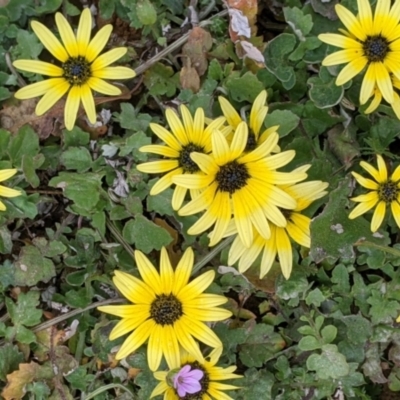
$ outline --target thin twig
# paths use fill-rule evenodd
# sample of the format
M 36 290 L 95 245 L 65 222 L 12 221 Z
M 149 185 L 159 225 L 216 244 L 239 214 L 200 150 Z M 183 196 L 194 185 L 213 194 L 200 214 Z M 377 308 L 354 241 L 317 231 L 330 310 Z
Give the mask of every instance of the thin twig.
M 192 271 L 192 275 L 196 273 L 197 272 L 210 261 L 234 240 L 235 236 L 230 236 L 223 241 L 212 249 L 211 251 L 198 262 L 195 265 Z
M 160 60 L 179 48 L 186 43 L 189 37 L 190 33 L 189 32 L 178 39 L 170 45 L 161 51 L 153 57 L 137 67 L 135 70 L 136 74 L 139 75 L 143 73 Z M 210 19 L 200 22 L 199 27 L 203 27 L 211 23 L 211 20 L 218 17 L 225 17 L 228 13 L 227 9 L 220 12 L 212 16 Z
M 22 77 L 16 70 L 12 64 L 11 58 L 9 52 L 7 52 L 6 51 L 5 56 L 6 63 L 11 72 L 17 79 L 19 86 L 22 87 L 26 86 L 26 83 Z

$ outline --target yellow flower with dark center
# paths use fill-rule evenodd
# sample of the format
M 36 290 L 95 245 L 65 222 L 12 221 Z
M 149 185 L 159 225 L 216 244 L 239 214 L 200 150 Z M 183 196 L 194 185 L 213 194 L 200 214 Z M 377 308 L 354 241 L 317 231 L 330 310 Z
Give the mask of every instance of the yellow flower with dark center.
M 277 254 L 284 278 L 289 279 L 292 270 L 293 260 L 291 239 L 300 245 L 309 248 L 311 244 L 310 241 L 310 227 L 311 219 L 300 212 L 304 210 L 314 201 L 322 197 L 326 194 L 327 183 L 320 181 L 310 181 L 285 187 L 284 190 L 289 194 L 297 201 L 297 207 L 293 210 L 283 212 L 287 220 L 287 227 L 278 227 L 273 224 L 270 225 L 271 231 L 271 237 L 267 240 L 255 232 L 254 237 L 254 241 L 250 247 L 245 246 L 238 235 L 232 244 L 229 252 L 228 263 L 230 266 L 239 260 L 239 271 L 243 273 L 254 263 L 261 251 L 262 255 L 260 270 L 260 280 L 270 271 Z M 305 171 L 311 166 L 303 166 L 295 171 Z M 231 225 L 231 233 L 235 233 L 235 229 Z
M 365 114 L 369 114 L 375 111 L 379 106 L 382 100 L 382 94 L 378 87 L 376 85 L 373 94 L 373 98 L 370 104 L 365 111 Z M 395 91 L 394 90 L 393 97 L 394 95 L 394 100 L 391 104 L 391 106 L 398 119 L 400 119 L 400 98 L 399 94 Z M 393 87 L 396 89 L 400 89 L 400 80 L 393 76 L 391 76 L 392 82 Z
M 180 109 L 182 117 L 182 123 L 176 113 L 171 109 L 167 109 L 165 115 L 172 132 L 157 124 L 151 123 L 150 126 L 153 131 L 166 145 L 147 145 L 140 148 L 140 152 L 148 152 L 161 155 L 166 158 L 137 165 L 139 171 L 147 173 L 163 173 L 167 172 L 151 189 L 150 194 L 155 195 L 160 193 L 172 185 L 172 177 L 181 174 L 203 174 L 197 165 L 190 157 L 191 152 L 196 152 L 208 154 L 211 150 L 211 134 L 213 130 L 219 128 L 226 120 L 222 117 L 218 118 L 205 127 L 205 119 L 204 112 L 202 108 L 197 109 L 193 118 L 190 112 L 186 106 L 181 105 Z M 175 211 L 180 208 L 188 190 L 180 185 L 176 185 L 172 199 L 172 206 Z
M 366 188 L 372 190 L 368 193 L 350 199 L 360 203 L 352 211 L 349 215 L 349 219 L 353 219 L 376 207 L 371 222 L 371 231 L 376 232 L 382 224 L 386 211 L 386 207 L 390 206 L 392 213 L 397 225 L 400 227 L 400 165 L 395 169 L 392 175 L 388 178 L 388 171 L 384 160 L 381 155 L 377 155 L 378 170 L 367 162 L 361 161 L 360 166 L 368 172 L 372 176 L 374 180 L 366 178 L 353 171 L 352 174 L 359 184 Z
M 225 320 L 231 316 L 231 311 L 217 307 L 228 300 L 223 296 L 202 293 L 213 282 L 215 275 L 214 271 L 207 271 L 189 283 L 189 278 L 192 271 L 194 256 L 190 247 L 186 250 L 175 271 L 172 267 L 165 248 L 162 247 L 160 261 L 160 274 L 141 251 L 135 251 L 135 258 L 139 272 L 143 280 L 139 279 L 121 271 L 115 271 L 114 283 L 118 290 L 134 305 L 104 306 L 97 308 L 101 311 L 123 318 L 113 329 L 110 334 L 110 341 L 133 331 L 126 339 L 116 355 L 117 360 L 127 356 L 138 348 L 149 338 L 147 351 L 149 368 L 154 371 L 159 367 L 163 354 L 169 366 L 179 364 L 180 346 L 190 353 L 198 360 L 205 361 L 194 338 L 214 348 L 223 345 L 217 335 L 203 322 L 209 322 Z
M 304 172 L 284 173 L 276 170 L 289 163 L 295 157 L 295 152 L 291 150 L 273 155 L 269 154 L 278 142 L 278 135 L 275 131 L 259 146 L 251 152 L 245 152 L 248 135 L 248 128 L 246 122 L 241 122 L 236 129 L 232 142 L 229 145 L 223 134 L 215 129 L 212 135 L 212 153 L 208 155 L 195 152 L 190 155 L 192 159 L 204 173 L 204 175 L 177 175 L 172 178 L 173 182 L 189 189 L 198 189 L 203 190 L 198 196 L 179 210 L 179 215 L 191 215 L 206 210 L 197 222 L 188 230 L 189 234 L 196 235 L 202 233 L 215 224 L 214 228 L 210 235 L 210 247 L 219 242 L 226 232 L 229 222 L 233 218 L 240 237 L 244 244 L 249 248 L 253 241 L 253 227 L 267 240 L 271 234 L 268 220 L 281 227 L 285 227 L 287 223 L 281 209 L 295 209 L 297 203 L 291 196 L 276 185 L 292 184 L 307 178 Z
M 208 360 L 200 361 L 184 351 L 181 351 L 180 359 L 178 363 L 169 366 L 172 371 L 158 371 L 154 373 L 154 377 L 160 382 L 152 392 L 151 398 L 164 394 L 164 400 L 183 400 L 178 395 L 171 381 L 173 377 L 174 372 L 189 364 L 193 369 L 200 369 L 204 374 L 203 378 L 200 380 L 201 388 L 200 392 L 185 395 L 184 400 L 209 400 L 213 399 L 220 400 L 234 400 L 222 391 L 239 389 L 239 387 L 228 384 L 221 383 L 218 381 L 241 378 L 242 376 L 233 373 L 237 367 L 231 366 L 224 368 L 216 366 L 222 353 L 222 346 L 213 350 L 210 355 Z
M 250 113 L 248 125 L 249 129 L 245 151 L 251 151 L 266 140 L 268 136 L 277 131 L 280 126 L 273 126 L 262 131 L 264 121 L 267 115 L 268 109 L 266 105 L 267 94 L 266 90 L 262 90 L 254 101 Z M 228 100 L 221 96 L 218 98 L 223 113 L 232 130 L 235 131 L 238 126 L 242 121 L 242 119 L 235 109 Z M 279 152 L 280 148 L 277 144 L 273 151 L 274 152 Z
M 16 60 L 12 65 L 21 70 L 46 75 L 52 78 L 29 85 L 15 92 L 15 97 L 19 99 L 26 99 L 43 96 L 36 106 L 35 113 L 39 116 L 47 111 L 68 92 L 64 112 L 65 126 L 70 131 L 74 125 L 81 101 L 89 120 L 93 125 L 96 121 L 96 115 L 95 104 L 92 91 L 115 96 L 121 94 L 121 90 L 103 79 L 126 79 L 133 78 L 136 74 L 132 69 L 120 66 L 112 67 L 108 66 L 126 54 L 127 48 L 123 47 L 115 48 L 99 56 L 106 44 L 112 32 L 112 25 L 106 25 L 100 29 L 91 41 L 92 17 L 90 11 L 87 7 L 81 15 L 76 36 L 64 16 L 60 13 L 56 13 L 55 18 L 63 45 L 47 27 L 36 21 L 32 21 L 31 26 L 38 38 L 52 55 L 61 62 L 61 67 L 47 62 L 35 60 Z
M 11 198 L 16 197 L 21 195 L 21 191 L 13 189 L 0 185 L 0 196 L 6 197 L 7 198 Z M 5 170 L 0 170 L 0 182 L 4 181 L 10 178 L 16 174 L 18 170 L 14 169 L 3 169 Z M 0 211 L 5 211 L 6 207 L 2 201 L 0 201 Z
M 360 103 L 364 105 L 372 95 L 376 84 L 387 103 L 393 103 L 394 99 L 393 89 L 390 72 L 400 79 L 400 1 L 395 1 L 392 7 L 389 0 L 377 0 L 374 15 L 368 0 L 357 0 L 358 10 L 358 15 L 354 16 L 351 12 L 339 3 L 335 7 L 338 16 L 348 30 L 340 30 L 344 35 L 334 34 L 319 34 L 319 39 L 326 43 L 343 49 L 327 56 L 323 61 L 321 65 L 328 66 L 347 63 L 336 78 L 336 85 L 343 85 L 366 68 L 366 72 L 362 83 L 360 95 Z

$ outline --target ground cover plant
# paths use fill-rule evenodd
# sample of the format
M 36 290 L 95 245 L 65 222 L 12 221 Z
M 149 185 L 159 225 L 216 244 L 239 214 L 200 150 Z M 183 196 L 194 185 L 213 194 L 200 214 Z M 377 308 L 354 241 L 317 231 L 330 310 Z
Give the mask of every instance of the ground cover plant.
M 400 1 L 380 0 L 211 0 L 0 0 L 0 396 L 5 399 L 98 399 L 237 400 L 396 399 L 400 390 L 400 245 L 400 145 Z

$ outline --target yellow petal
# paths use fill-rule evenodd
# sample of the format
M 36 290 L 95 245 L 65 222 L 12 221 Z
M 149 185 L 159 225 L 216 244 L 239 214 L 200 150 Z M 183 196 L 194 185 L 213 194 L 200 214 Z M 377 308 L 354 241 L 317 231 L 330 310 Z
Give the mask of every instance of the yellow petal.
M 64 113 L 65 125 L 68 130 L 72 130 L 75 124 L 76 119 L 79 108 L 81 96 L 81 87 L 77 86 L 72 86 L 67 97 Z
M 115 48 L 101 55 L 94 60 L 91 66 L 91 69 L 93 73 L 96 71 L 101 70 L 114 62 L 126 54 L 127 50 L 127 48 L 123 47 L 118 47 L 120 48 Z
M 180 144 L 184 146 L 188 144 L 189 140 L 184 127 L 176 112 L 172 109 L 171 108 L 167 108 L 165 112 L 165 115 L 172 132 L 177 139 Z
M 108 83 L 105 81 L 101 79 L 94 77 L 90 77 L 87 82 L 88 86 L 93 90 L 99 93 L 108 95 L 112 96 L 116 96 L 121 94 L 121 90 L 117 87 Z
M 114 80 L 119 79 L 128 79 L 132 78 L 136 76 L 136 72 L 133 70 L 127 67 L 119 66 L 115 66 L 117 67 L 105 67 L 99 70 L 93 71 L 92 76 L 95 77 L 105 79 L 110 79 Z
M 365 56 L 362 56 L 355 59 L 354 59 L 347 65 L 343 68 L 337 77 L 336 81 L 336 85 L 340 86 L 343 85 L 349 81 L 355 76 L 361 72 L 367 64 L 368 60 Z
M 229 125 L 236 129 L 236 128 L 242 120 L 239 115 L 235 109 L 228 100 L 221 96 L 219 96 L 218 99 L 223 113 Z
M 339 18 L 343 23 L 349 32 L 362 42 L 366 39 L 367 35 L 363 29 L 358 19 L 346 8 L 340 4 L 338 4 L 334 7 Z
M 61 77 L 64 73 L 63 69 L 55 65 L 46 62 L 34 60 L 17 60 L 12 63 L 16 68 L 21 70 L 39 74 L 44 75 L 56 77 Z
M 92 16 L 89 8 L 85 8 L 82 12 L 80 18 L 78 27 L 76 40 L 78 48 L 78 54 L 83 57 L 86 56 L 86 51 L 89 44 L 91 34 L 92 24 Z
M 40 41 L 52 55 L 62 62 L 66 62 L 69 57 L 68 53 L 60 42 L 50 30 L 44 25 L 36 21 L 32 21 L 31 26 L 33 30 L 38 37 Z
M 66 94 L 70 87 L 70 85 L 65 79 L 61 78 L 59 83 L 55 85 L 45 93 L 41 99 L 36 106 L 35 112 L 38 116 L 42 115 L 46 112 L 52 107 Z
M 11 198 L 19 196 L 22 194 L 19 190 L 12 189 L 4 186 L 0 186 L 0 196 Z
M 365 104 L 372 95 L 374 91 L 375 87 L 376 79 L 377 76 L 376 71 L 376 67 L 377 63 L 371 63 L 368 67 L 366 73 L 362 82 L 360 93 L 360 103 L 361 105 Z
M 104 48 L 110 37 L 113 27 L 111 24 L 107 24 L 100 29 L 93 38 L 90 42 L 86 50 L 86 60 L 90 63 L 97 57 Z
M 58 11 L 55 16 L 56 24 L 58 28 L 61 38 L 64 44 L 64 46 L 68 53 L 72 57 L 78 57 L 78 47 L 74 33 L 71 27 L 63 15 Z
M 190 275 L 192 271 L 194 259 L 194 254 L 192 249 L 189 246 L 185 251 L 178 264 L 175 271 L 175 279 L 174 279 L 172 292 L 175 296 L 179 293 L 182 288 L 186 286 L 189 280 Z
M 387 69 L 382 62 L 377 62 L 375 66 L 375 76 L 377 84 L 384 98 L 388 103 L 392 103 L 394 100 L 393 91 L 393 87 L 391 79 L 389 73 Z
M 161 280 L 160 276 L 157 271 L 153 265 L 145 255 L 136 249 L 135 254 L 135 260 L 140 274 L 143 280 L 147 285 L 153 289 L 156 295 L 160 295 L 163 294 Z
M 386 209 L 386 204 L 384 201 L 380 201 L 377 205 L 374 212 L 371 222 L 371 230 L 372 232 L 376 232 L 379 228 L 381 225 L 385 215 Z
M 121 347 L 117 353 L 115 357 L 118 360 L 122 359 L 126 357 L 142 345 L 148 338 L 153 330 L 155 325 L 155 321 L 153 319 L 149 319 L 141 325 L 126 339 Z
M 17 173 L 17 169 L 3 169 L 5 170 L 0 170 L 0 182 L 4 181 L 15 175 Z
M 31 84 L 24 87 L 20 89 L 16 92 L 14 96 L 18 99 L 28 99 L 40 96 L 44 94 L 54 86 L 62 82 L 66 82 L 64 78 L 53 78 Z
M 82 103 L 83 105 L 88 118 L 91 124 L 95 124 L 95 123 L 97 119 L 95 105 L 93 95 L 90 88 L 88 84 L 83 84 L 81 87 L 81 95 Z

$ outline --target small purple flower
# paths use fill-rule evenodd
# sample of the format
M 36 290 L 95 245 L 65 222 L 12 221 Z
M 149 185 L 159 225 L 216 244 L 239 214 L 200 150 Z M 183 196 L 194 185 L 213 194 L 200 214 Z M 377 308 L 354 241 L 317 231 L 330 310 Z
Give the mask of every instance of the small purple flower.
M 178 372 L 177 372 L 173 379 L 173 384 L 178 394 L 181 398 L 185 397 L 187 393 L 192 394 L 199 392 L 201 389 L 201 385 L 199 381 L 203 378 L 204 374 L 200 369 L 195 369 L 191 370 L 191 365 L 186 365 Z

